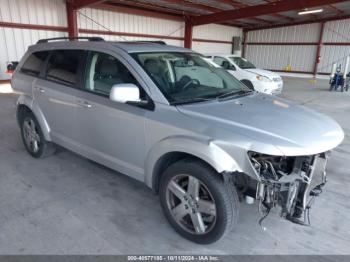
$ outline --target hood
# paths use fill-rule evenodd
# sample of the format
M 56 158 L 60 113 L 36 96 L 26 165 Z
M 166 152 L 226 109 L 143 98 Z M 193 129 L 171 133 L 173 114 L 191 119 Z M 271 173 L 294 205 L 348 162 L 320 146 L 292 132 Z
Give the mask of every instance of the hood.
M 240 144 L 244 146 L 246 150 L 251 150 L 261 153 L 275 155 L 280 154 L 288 156 L 307 155 L 312 155 L 330 150 L 340 144 L 344 137 L 344 134 L 341 128 L 335 121 L 328 117 L 305 107 L 294 104 L 279 98 L 255 93 L 251 95 L 239 98 L 222 101 L 214 101 L 178 106 L 178 110 L 189 117 L 199 120 L 208 126 L 206 132 L 215 140 L 229 140 L 227 135 L 220 137 L 223 133 L 246 138 L 246 141 L 240 141 Z M 234 141 L 223 141 L 229 143 Z
M 281 78 L 278 74 L 270 71 L 256 68 L 252 69 L 254 68 L 250 69 L 245 69 L 246 71 L 259 75 L 265 76 L 271 79 L 272 80 L 274 78 Z

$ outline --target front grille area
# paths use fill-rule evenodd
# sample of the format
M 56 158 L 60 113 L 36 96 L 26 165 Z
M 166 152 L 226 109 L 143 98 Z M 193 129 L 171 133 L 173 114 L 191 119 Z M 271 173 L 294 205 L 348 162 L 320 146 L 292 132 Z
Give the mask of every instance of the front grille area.
M 275 82 L 279 82 L 283 80 L 279 77 L 275 77 L 277 78 L 273 78 L 274 83 Z

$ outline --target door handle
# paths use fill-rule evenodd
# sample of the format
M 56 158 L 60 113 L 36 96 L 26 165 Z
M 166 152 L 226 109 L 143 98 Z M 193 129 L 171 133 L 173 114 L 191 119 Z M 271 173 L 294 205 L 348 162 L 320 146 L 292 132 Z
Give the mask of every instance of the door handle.
M 86 101 L 78 101 L 78 105 L 85 108 L 90 108 L 93 106 L 91 104 Z

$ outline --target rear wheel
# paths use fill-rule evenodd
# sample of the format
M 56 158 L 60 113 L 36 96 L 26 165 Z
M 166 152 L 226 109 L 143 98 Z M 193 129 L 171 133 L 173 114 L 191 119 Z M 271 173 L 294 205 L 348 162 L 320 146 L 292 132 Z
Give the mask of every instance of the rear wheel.
M 220 175 L 203 163 L 195 160 L 182 160 L 171 165 L 162 176 L 160 188 L 160 200 L 165 215 L 169 222 L 180 235 L 192 241 L 202 244 L 209 244 L 215 242 L 232 229 L 233 225 L 237 223 L 239 206 L 237 193 L 234 187 L 230 184 L 225 183 Z
M 26 149 L 28 153 L 32 156 L 36 158 L 42 158 L 50 155 L 54 153 L 55 149 L 53 144 L 45 140 L 42 131 L 38 122 L 32 112 L 27 112 L 29 113 L 25 113 L 21 119 L 21 133 L 23 142 Z

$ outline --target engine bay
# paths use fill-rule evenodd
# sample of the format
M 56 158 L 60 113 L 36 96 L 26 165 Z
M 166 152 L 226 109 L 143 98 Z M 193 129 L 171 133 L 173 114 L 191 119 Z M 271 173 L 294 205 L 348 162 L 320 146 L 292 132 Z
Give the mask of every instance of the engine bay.
M 259 222 L 260 225 L 270 212 L 271 208 L 280 207 L 281 209 L 280 216 L 294 223 L 302 225 L 310 225 L 309 211 L 315 198 L 322 192 L 322 188 L 326 182 L 326 174 L 325 169 L 329 153 L 323 153 L 315 155 L 307 156 L 288 157 L 284 156 L 272 156 L 251 152 L 247 153 L 252 165 L 260 178 L 260 181 L 249 181 L 251 178 L 239 178 L 235 179 L 235 184 L 243 197 L 252 197 L 258 201 L 259 212 L 263 214 L 262 218 Z

